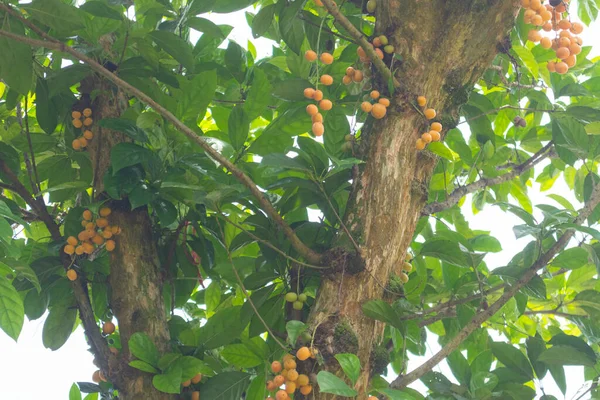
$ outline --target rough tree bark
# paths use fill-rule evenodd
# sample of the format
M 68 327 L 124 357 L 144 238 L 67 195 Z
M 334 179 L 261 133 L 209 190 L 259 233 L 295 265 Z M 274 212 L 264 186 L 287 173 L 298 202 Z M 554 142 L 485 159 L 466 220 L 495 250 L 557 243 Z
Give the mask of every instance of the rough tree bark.
M 117 320 L 122 346 L 122 351 L 117 358 L 118 362 L 109 364 L 109 371 L 104 371 L 111 381 L 119 383 L 119 400 L 172 400 L 175 396 L 157 391 L 152 384 L 152 375 L 127 366 L 134 357 L 130 354 L 128 343 L 131 336 L 137 332 L 143 332 L 148 335 L 162 353 L 168 351 L 170 338 L 162 293 L 162 279 L 157 248 L 148 211 L 143 207 L 132 211 L 127 200 L 107 202 L 113 211 L 108 218 L 110 224 L 122 227 L 122 234 L 115 238 L 117 246 L 110 256 L 110 270 L 109 283 L 111 288 L 110 305 Z M 110 81 L 94 76 L 83 81 L 80 88 L 82 99 L 76 108 L 92 107 L 94 120 L 98 121 L 104 118 L 118 118 L 127 106 L 127 98 Z M 112 148 L 119 143 L 130 141 L 124 134 L 96 126 L 92 128 L 94 136 L 87 149 L 92 161 L 94 182 L 94 193 L 98 200 L 105 199 L 103 177 L 110 165 L 110 153 Z M 89 95 L 93 90 L 100 94 L 91 102 Z
M 345 223 L 360 246 L 366 270 L 353 275 L 346 271 L 324 280 L 319 290 L 317 301 L 308 320 L 313 327 L 319 325 L 314 343 L 332 343 L 334 352 L 353 350 L 356 345 L 363 369 L 356 387 L 361 400 L 365 399 L 373 360 L 372 355 L 383 334 L 383 325 L 364 316 L 361 306 L 367 301 L 384 297 L 384 287 L 391 273 L 402 264 L 406 250 L 412 239 L 416 223 L 427 200 L 428 183 L 437 160 L 431 153 L 415 151 L 415 141 L 427 127 L 426 120 L 411 104 L 419 94 L 427 96 L 430 106 L 437 110 L 439 119 L 447 128 L 457 116 L 460 105 L 467 101 L 470 88 L 481 76 L 505 42 L 518 10 L 517 1 L 487 0 L 387 0 L 378 2 L 376 13 L 378 34 L 385 34 L 405 60 L 396 73 L 402 87 L 395 92 L 387 117 L 374 124 L 363 139 L 362 150 L 366 164 L 360 173 L 349 203 Z M 329 394 L 316 394 L 317 400 L 330 400 L 340 398 Z M 348 238 L 340 237 L 338 244 L 348 246 Z M 381 89 L 385 91 L 388 82 L 381 82 Z M 318 350 L 327 352 L 327 346 Z

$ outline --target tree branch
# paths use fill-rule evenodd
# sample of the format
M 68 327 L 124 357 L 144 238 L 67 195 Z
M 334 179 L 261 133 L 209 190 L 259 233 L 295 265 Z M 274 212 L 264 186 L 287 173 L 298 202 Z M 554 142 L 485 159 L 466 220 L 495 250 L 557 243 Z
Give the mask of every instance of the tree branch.
M 473 193 L 486 187 L 493 186 L 511 180 L 526 171 L 532 168 L 546 158 L 553 154 L 551 150 L 553 143 L 551 140 L 548 144 L 523 163 L 513 168 L 512 171 L 494 178 L 483 178 L 470 184 L 466 185 L 455 190 L 449 195 L 445 201 L 439 202 L 434 202 L 427 205 L 422 209 L 421 216 L 427 216 L 442 211 L 451 207 L 458 203 L 466 194 Z
M 321 262 L 322 256 L 311 249 L 302 242 L 291 227 L 287 224 L 251 178 L 211 146 L 206 140 L 199 136 L 165 108 L 144 93 L 118 77 L 91 58 L 77 51 L 61 42 L 37 40 L 2 30 L 0 30 L 0 35 L 33 47 L 42 47 L 67 53 L 89 65 L 91 69 L 111 81 L 118 87 L 132 94 L 140 100 L 148 105 L 163 117 L 172 123 L 175 127 L 192 141 L 197 144 L 207 153 L 224 167 L 245 186 L 249 189 L 267 215 L 277 223 L 290 242 L 293 248 L 310 262 L 316 264 Z M 27 19 L 20 18 L 28 27 L 33 26 Z
M 497 312 L 522 288 L 534 277 L 537 276 L 537 271 L 545 267 L 568 243 L 575 234 L 575 229 L 569 229 L 560 237 L 550 249 L 541 255 L 536 261 L 512 286 L 508 286 L 502 296 L 487 309 L 474 316 L 468 324 L 439 351 L 423 364 L 406 375 L 399 376 L 392 382 L 391 387 L 398 389 L 404 388 L 430 371 L 435 366 L 459 347 L 466 338 Z M 574 219 L 574 224 L 581 225 L 589 216 L 600 202 L 600 186 L 596 186 L 594 189 L 589 201 L 580 211 L 578 217 Z
M 398 88 L 401 86 L 398 80 L 394 76 L 392 72 L 382 60 L 378 56 L 373 47 L 364 36 L 341 12 L 333 0 L 322 0 L 322 2 L 328 11 L 351 35 L 363 49 L 381 75 L 388 81 L 393 80 L 394 87 Z

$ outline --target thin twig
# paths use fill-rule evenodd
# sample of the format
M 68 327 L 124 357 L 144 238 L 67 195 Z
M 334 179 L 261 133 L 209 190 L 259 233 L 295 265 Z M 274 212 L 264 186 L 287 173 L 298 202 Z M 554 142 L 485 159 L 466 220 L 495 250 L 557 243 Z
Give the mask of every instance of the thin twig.
M 199 136 L 176 117 L 169 111 L 143 92 L 126 82 L 91 58 L 60 42 L 35 40 L 27 37 L 2 30 L 0 30 L 0 36 L 36 47 L 42 47 L 67 53 L 89 65 L 91 69 L 108 79 L 118 87 L 132 94 L 142 102 L 146 103 L 160 115 L 172 123 L 174 127 L 199 146 L 214 159 L 225 168 L 237 179 L 250 190 L 266 214 L 276 222 L 290 242 L 293 247 L 297 251 L 310 262 L 317 264 L 322 260 L 322 255 L 317 253 L 305 245 L 277 211 L 250 177 L 215 149 L 203 137 Z M 32 25 L 28 20 L 23 19 L 28 26 Z

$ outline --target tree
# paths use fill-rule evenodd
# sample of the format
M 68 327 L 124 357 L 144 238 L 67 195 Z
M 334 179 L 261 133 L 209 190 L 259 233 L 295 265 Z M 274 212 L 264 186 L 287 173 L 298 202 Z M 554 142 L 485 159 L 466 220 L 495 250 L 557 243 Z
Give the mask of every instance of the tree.
M 600 154 L 598 65 L 578 36 L 583 28 L 564 2 L 455 0 L 407 1 L 258 0 L 89 0 L 77 7 L 62 0 L 35 0 L 30 4 L 1 1 L 0 57 L 0 137 L 0 328 L 17 341 L 25 316 L 32 321 L 48 311 L 43 333 L 44 346 L 55 350 L 64 344 L 76 324 L 82 323 L 99 371 L 93 382 L 74 385 L 71 394 L 90 393 L 86 398 L 169 399 L 266 399 L 283 380 L 296 399 L 383 398 L 424 399 L 410 384 L 421 379 L 434 399 L 534 398 L 539 380 L 549 373 L 563 392 L 567 389 L 563 365 L 584 365 L 590 393 L 597 387 L 599 233 L 595 228 L 600 216 L 596 157 Z M 503 245 L 488 233 L 471 229 L 460 208 L 468 197 L 475 212 L 494 205 L 522 220 L 513 232 L 531 241 L 505 266 L 489 268 L 485 256 Z M 255 5 L 246 15 L 254 36 L 273 40 L 272 55 L 259 59 L 251 42 L 246 50 L 228 37 L 233 27 L 213 24 L 207 12 L 229 13 Z M 528 189 L 536 181 L 547 191 L 562 174 L 578 204 L 554 193 L 533 208 Z M 422 354 L 432 336 L 443 348 L 420 367 L 408 372 L 406 359 Z M 597 1 L 579 0 L 577 17 L 587 25 L 599 14 Z M 449 364 L 453 378 L 431 371 L 443 360 Z M 398 376 L 390 385 L 382 377 L 390 364 Z M 273 378 L 281 367 L 283 361 L 286 377 Z

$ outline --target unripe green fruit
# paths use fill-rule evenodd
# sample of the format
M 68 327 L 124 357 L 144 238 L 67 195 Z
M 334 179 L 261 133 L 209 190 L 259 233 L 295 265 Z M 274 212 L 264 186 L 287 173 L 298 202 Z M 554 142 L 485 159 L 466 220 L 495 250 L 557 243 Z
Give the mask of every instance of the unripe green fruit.
M 369 13 L 373 13 L 375 11 L 376 7 L 376 1 L 374 0 L 369 0 L 367 3 L 367 10 Z
M 294 302 L 298 299 L 298 295 L 296 293 L 292 292 L 288 292 L 285 296 L 285 300 L 288 302 Z
M 384 48 L 384 52 L 388 54 L 390 54 L 394 53 L 395 49 L 394 46 L 390 45 L 386 45 Z
M 303 293 L 299 295 L 298 296 L 298 301 L 302 302 L 302 303 L 306 302 L 307 298 L 307 295 Z
M 403 265 L 402 269 L 407 272 L 410 272 L 412 269 L 413 268 L 411 264 L 407 262 L 404 262 Z
M 385 46 L 389 44 L 388 38 L 384 35 L 380 35 L 379 38 L 383 46 Z
M 352 143 L 350 142 L 344 142 L 341 147 L 342 151 L 350 151 L 352 148 Z
M 354 136 L 350 134 L 346 134 L 348 135 L 345 135 L 344 140 L 348 142 L 352 141 L 354 138 Z
M 296 310 L 302 310 L 303 307 L 303 303 L 299 301 L 294 301 L 293 304 L 293 308 Z

